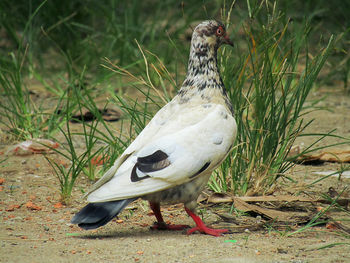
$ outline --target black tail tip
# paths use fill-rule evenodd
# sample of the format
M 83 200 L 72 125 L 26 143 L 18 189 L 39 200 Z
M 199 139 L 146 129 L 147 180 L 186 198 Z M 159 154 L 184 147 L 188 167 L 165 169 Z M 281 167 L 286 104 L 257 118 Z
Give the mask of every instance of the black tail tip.
M 76 224 L 83 229 L 88 230 L 95 229 L 102 226 L 106 224 L 116 216 L 130 203 L 136 199 L 125 199 L 127 200 L 122 200 L 106 202 L 94 203 L 89 203 L 76 214 L 71 220 L 71 224 Z

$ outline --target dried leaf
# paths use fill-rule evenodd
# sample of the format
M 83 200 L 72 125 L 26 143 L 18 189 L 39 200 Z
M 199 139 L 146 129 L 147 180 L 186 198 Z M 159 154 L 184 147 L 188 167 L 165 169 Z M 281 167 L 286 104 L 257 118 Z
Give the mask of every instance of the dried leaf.
M 285 212 L 273 209 L 263 208 L 259 206 L 251 204 L 249 204 L 241 199 L 242 198 L 235 198 L 234 200 L 234 204 L 235 208 L 242 211 L 249 212 L 251 211 L 264 216 L 268 218 L 277 220 L 278 221 L 289 221 L 293 220 L 298 221 L 303 221 L 309 218 L 311 216 L 304 212 Z
M 8 206 L 5 210 L 5 211 L 10 212 L 14 211 L 14 210 L 19 208 L 22 206 L 18 205 L 12 205 Z
M 321 163 L 325 162 L 329 162 L 346 163 L 350 162 L 350 150 L 331 150 L 333 151 L 329 151 L 316 154 L 309 154 L 298 157 L 298 162 L 306 163 L 321 162 Z
M 31 210 L 38 210 L 36 211 L 42 210 L 42 207 L 35 205 L 33 202 L 29 201 L 26 203 L 26 207 Z
M 78 114 L 74 115 L 70 121 L 74 123 L 85 122 L 93 121 L 93 120 L 97 119 L 97 116 L 92 112 L 86 109 L 82 109 L 82 112 Z M 117 121 L 119 120 L 121 116 L 120 112 L 116 111 L 117 110 L 106 108 L 108 109 L 98 109 L 99 114 L 101 114 L 103 119 L 108 122 Z
M 59 144 L 50 140 L 46 139 L 31 139 L 33 140 L 28 140 L 15 145 L 10 147 L 9 148 L 6 153 L 7 154 L 19 155 L 21 156 L 34 154 L 43 153 L 48 153 L 52 152 L 51 148 L 58 148 Z
M 318 201 L 315 199 L 307 198 L 300 196 L 284 195 L 272 196 L 274 195 L 271 195 L 267 196 L 246 196 L 240 197 L 238 198 L 246 202 L 298 202 L 313 202 Z
M 210 195 L 207 201 L 207 202 L 212 203 L 223 203 L 232 202 L 233 200 L 233 196 L 227 195 L 229 194 L 219 193 L 212 193 L 214 194 Z
M 61 202 L 57 202 L 59 203 L 54 204 L 54 208 L 58 209 L 63 207 L 63 204 Z

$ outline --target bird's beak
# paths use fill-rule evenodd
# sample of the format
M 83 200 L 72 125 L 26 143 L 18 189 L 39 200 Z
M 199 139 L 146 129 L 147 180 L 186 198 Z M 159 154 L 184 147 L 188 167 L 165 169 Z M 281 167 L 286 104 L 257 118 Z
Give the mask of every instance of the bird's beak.
M 223 44 L 227 44 L 233 47 L 234 45 L 232 41 L 230 39 L 226 33 L 222 38 L 222 42 Z

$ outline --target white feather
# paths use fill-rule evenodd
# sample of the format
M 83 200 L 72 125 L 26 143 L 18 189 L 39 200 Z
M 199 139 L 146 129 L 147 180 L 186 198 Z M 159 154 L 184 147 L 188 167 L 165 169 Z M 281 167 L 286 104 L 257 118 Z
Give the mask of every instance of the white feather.
M 205 172 L 210 172 L 217 167 L 226 156 L 233 143 L 236 133 L 236 124 L 234 118 L 222 104 L 213 104 L 209 107 L 200 105 L 196 105 L 181 107 L 174 102 L 175 99 L 169 103 L 159 111 L 145 128 L 134 141 L 117 160 L 114 165 L 96 185 L 88 195 L 88 202 L 99 202 L 124 199 L 146 195 L 170 188 L 190 181 L 192 176 L 198 172 L 207 162 L 211 162 Z M 139 177 L 150 176 L 137 182 L 132 182 L 130 176 L 138 157 L 142 157 L 150 155 L 159 150 L 160 150 L 168 155 L 168 159 L 171 163 L 169 166 L 161 170 L 144 174 L 140 171 L 137 171 Z

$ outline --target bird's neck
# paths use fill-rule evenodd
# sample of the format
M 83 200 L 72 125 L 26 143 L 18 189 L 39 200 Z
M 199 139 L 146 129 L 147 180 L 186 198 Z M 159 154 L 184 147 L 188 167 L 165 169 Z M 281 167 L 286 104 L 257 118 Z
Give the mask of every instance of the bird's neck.
M 199 44 L 192 44 L 190 54 L 188 65 L 188 69 L 187 73 L 186 78 L 183 84 L 183 88 L 195 88 L 199 89 L 210 88 L 223 88 L 223 84 L 220 76 L 217 64 L 217 55 L 216 48 L 212 46 L 207 45 L 198 43 Z
M 200 103 L 220 103 L 226 105 L 229 110 L 233 112 L 231 103 L 228 97 L 222 80 L 219 71 L 217 64 L 217 48 L 212 46 L 200 44 L 193 44 L 191 48 L 187 74 L 182 86 L 178 93 L 179 103 L 195 102 Z

